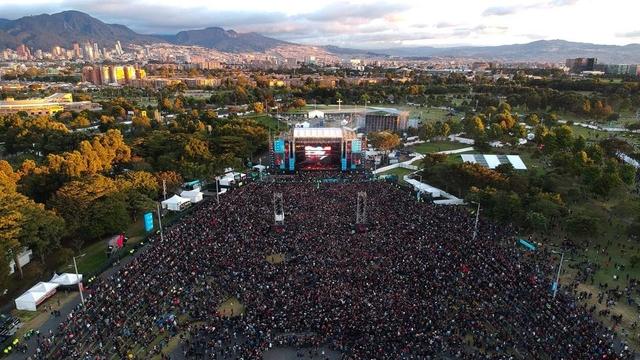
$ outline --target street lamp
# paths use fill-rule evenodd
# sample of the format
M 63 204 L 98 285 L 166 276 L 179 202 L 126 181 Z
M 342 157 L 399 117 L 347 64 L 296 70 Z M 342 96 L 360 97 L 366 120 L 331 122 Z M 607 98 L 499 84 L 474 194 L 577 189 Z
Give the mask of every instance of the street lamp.
M 477 234 L 479 218 L 480 208 L 480 202 L 470 201 L 472 203 L 477 204 L 477 208 L 475 221 L 473 237 L 472 236 L 472 241 L 475 241 Z
M 160 232 L 161 242 L 164 242 L 163 231 L 162 223 L 161 220 L 161 216 L 160 203 L 157 203 L 157 212 L 159 227 Z
M 81 258 L 83 257 L 87 254 L 85 253 L 78 256 L 74 256 L 73 259 L 74 268 L 75 268 L 76 277 L 78 281 L 78 287 L 81 299 L 82 306 L 84 307 L 85 303 L 84 297 L 83 294 L 82 283 L 79 276 L 77 265 L 76 258 Z
M 561 252 L 552 250 L 551 252 L 555 254 L 561 254 L 561 257 L 556 276 L 556 278 L 552 286 L 553 294 L 553 298 L 555 299 L 558 290 L 559 284 L 559 277 L 561 272 L 561 268 L 563 263 L 564 256 L 564 252 Z
M 219 176 L 217 176 L 215 177 L 216 187 L 216 199 L 218 206 L 219 204 Z

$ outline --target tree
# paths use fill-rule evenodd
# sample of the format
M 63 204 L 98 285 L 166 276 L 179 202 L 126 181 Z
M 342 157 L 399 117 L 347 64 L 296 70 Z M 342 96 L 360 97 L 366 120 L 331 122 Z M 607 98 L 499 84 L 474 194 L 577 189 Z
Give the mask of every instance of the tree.
M 291 106 L 294 108 L 301 108 L 306 106 L 306 102 L 305 100 L 301 98 L 298 98 L 294 100 Z
M 367 136 L 370 142 L 375 148 L 384 152 L 385 156 L 388 156 L 388 153 L 393 149 L 399 146 L 401 142 L 400 138 L 397 134 L 386 131 L 381 131 L 383 132 L 371 133 Z
M 535 127 L 539 125 L 540 124 L 540 120 L 537 114 L 533 113 L 530 113 L 526 118 L 526 123 L 531 126 Z
M 180 187 L 183 182 L 182 176 L 178 173 L 174 171 L 161 171 L 163 172 L 158 172 L 154 174 L 159 190 L 163 187 L 163 180 L 166 187 L 166 190 L 168 193 L 173 192 Z
M 263 113 L 264 111 L 264 104 L 261 102 L 255 102 L 253 105 L 253 111 L 256 113 Z
M 149 118 L 145 116 L 134 116 L 132 119 L 132 126 L 134 130 L 138 133 L 142 133 L 147 130 L 151 128 L 151 123 Z
M 381 131 L 383 132 L 371 133 L 369 134 L 368 138 L 371 144 L 376 148 L 385 152 L 388 152 L 393 149 L 400 145 L 401 139 L 397 134 L 386 131 Z
M 63 217 L 67 225 L 67 233 L 74 236 L 74 242 L 76 242 L 76 248 L 80 249 L 87 234 L 83 232 L 86 226 L 91 226 L 91 221 L 89 214 L 91 208 L 98 199 L 109 196 L 117 191 L 116 183 L 112 180 L 101 175 L 95 175 L 84 178 L 80 181 L 72 181 L 67 183 L 59 189 L 51 200 L 50 205 L 57 210 L 59 214 Z
M 0 284 L 6 287 L 6 277 L 9 272 L 9 262 L 4 254 L 10 254 L 13 258 L 15 262 L 18 274 L 22 277 L 22 272 L 18 256 L 21 246 L 19 239 L 21 230 L 21 226 L 24 222 L 24 216 L 20 210 L 27 202 L 24 196 L 14 192 L 0 192 L 0 280 Z
M 485 126 L 481 117 L 476 115 L 471 118 L 469 122 L 465 122 L 465 132 L 474 138 L 474 139 L 483 135 L 485 130 Z
M 99 239 L 107 235 L 112 235 L 123 232 L 127 226 L 129 218 L 127 210 L 127 206 L 121 195 L 114 194 L 100 199 L 93 204 L 89 210 L 88 217 L 89 223 L 83 224 L 82 228 L 84 237 L 88 239 Z M 76 250 L 79 251 L 78 247 Z
M 47 210 L 40 204 L 33 203 L 23 208 L 24 220 L 21 229 L 20 238 L 20 242 L 33 250 L 39 258 L 41 263 L 45 264 L 45 257 L 60 246 L 60 240 L 64 234 L 65 230 L 65 223 L 64 219 L 51 210 Z

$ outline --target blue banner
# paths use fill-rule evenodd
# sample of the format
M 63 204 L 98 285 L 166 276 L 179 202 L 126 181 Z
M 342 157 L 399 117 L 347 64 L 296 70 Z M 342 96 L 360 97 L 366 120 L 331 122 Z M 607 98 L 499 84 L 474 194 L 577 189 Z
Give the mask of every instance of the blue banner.
M 277 153 L 284 153 L 285 151 L 285 144 L 284 139 L 276 139 L 274 142 L 274 152 Z
M 295 158 L 290 158 L 289 161 L 289 171 L 294 171 L 295 169 Z
M 153 214 L 152 212 L 148 212 L 144 214 L 144 223 L 145 231 L 148 232 L 152 231 L 153 227 L 154 227 Z
M 342 171 L 346 171 L 347 169 L 347 160 L 346 158 L 342 158 L 341 161 L 341 167 Z
M 356 140 L 352 140 L 352 144 L 351 149 L 352 153 L 360 153 L 361 151 L 361 140 L 357 139 Z
M 519 239 L 519 244 L 526 248 L 527 249 L 531 251 L 535 251 L 536 250 L 536 246 L 533 244 L 523 239 Z

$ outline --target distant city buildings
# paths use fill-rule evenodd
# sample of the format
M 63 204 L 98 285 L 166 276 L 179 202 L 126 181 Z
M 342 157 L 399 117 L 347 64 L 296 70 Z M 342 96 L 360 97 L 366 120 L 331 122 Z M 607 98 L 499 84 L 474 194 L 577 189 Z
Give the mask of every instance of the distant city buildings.
M 89 101 L 74 102 L 71 93 L 56 93 L 45 98 L 20 100 L 16 100 L 12 98 L 8 98 L 0 102 L 0 116 L 3 115 L 15 114 L 20 112 L 24 112 L 33 116 L 50 115 L 67 110 L 79 112 L 85 110 L 101 110 L 100 105 Z
M 640 65 L 636 64 L 599 64 L 597 58 L 577 58 L 573 59 L 566 59 L 565 65 L 571 73 L 578 74 L 596 75 L 600 74 L 609 75 L 622 76 L 627 75 L 636 77 L 640 75 Z
M 598 60 L 597 58 L 575 58 L 573 59 L 567 59 L 565 63 L 566 67 L 570 69 L 571 72 L 576 73 L 581 73 L 587 71 L 594 71 L 597 64 Z

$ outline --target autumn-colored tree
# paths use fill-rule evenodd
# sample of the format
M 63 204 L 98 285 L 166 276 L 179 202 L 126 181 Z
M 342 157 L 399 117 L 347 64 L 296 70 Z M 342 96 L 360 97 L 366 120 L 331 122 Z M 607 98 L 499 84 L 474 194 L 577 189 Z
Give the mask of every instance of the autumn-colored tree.
M 305 100 L 301 98 L 298 98 L 294 100 L 291 106 L 294 108 L 302 108 L 306 106 L 307 105 Z
M 183 182 L 182 176 L 178 173 L 174 171 L 161 171 L 163 172 L 158 172 L 154 174 L 157 184 L 159 189 L 162 189 L 163 185 L 163 180 L 166 188 L 167 193 L 173 192 L 179 188 Z
M 253 111 L 256 113 L 263 113 L 264 111 L 264 104 L 261 102 L 255 102 L 253 105 Z

